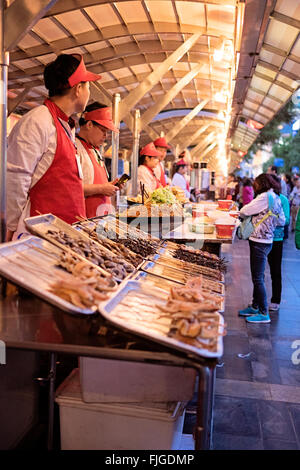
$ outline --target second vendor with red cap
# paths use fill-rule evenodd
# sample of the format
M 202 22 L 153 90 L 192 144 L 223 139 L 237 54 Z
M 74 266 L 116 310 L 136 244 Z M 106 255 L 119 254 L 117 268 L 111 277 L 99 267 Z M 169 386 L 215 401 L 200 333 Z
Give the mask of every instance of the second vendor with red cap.
M 159 137 L 161 138 L 158 138 L 153 142 L 157 151 L 159 152 L 159 163 L 155 169 L 154 171 L 156 176 L 159 180 L 162 186 L 165 187 L 167 184 L 166 177 L 164 169 L 164 165 L 163 163 L 166 156 L 167 150 L 171 148 L 167 143 L 165 138 L 163 137 Z
M 120 189 L 115 185 L 117 181 L 108 182 L 108 173 L 100 149 L 106 139 L 108 131 L 119 132 L 112 120 L 112 114 L 111 107 L 107 107 L 97 102 L 94 102 L 87 106 L 79 121 L 80 130 L 76 137 L 76 141 L 77 151 L 80 157 L 83 173 L 83 182 L 86 210 L 86 214 L 88 218 L 107 214 L 113 212 L 113 207 L 111 203 L 111 198 Z
M 159 180 L 156 176 L 154 172 L 155 169 L 159 163 L 160 152 L 156 150 L 155 146 L 152 141 L 140 150 L 138 172 L 138 188 L 140 191 L 141 185 L 144 185 L 145 190 L 149 195 L 155 190 L 163 186 Z

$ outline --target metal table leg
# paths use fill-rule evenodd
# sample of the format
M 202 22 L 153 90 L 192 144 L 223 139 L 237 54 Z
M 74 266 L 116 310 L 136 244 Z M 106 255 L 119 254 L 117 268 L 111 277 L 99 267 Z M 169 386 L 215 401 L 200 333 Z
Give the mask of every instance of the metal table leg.
M 47 446 L 48 450 L 53 450 L 53 440 L 54 418 L 54 411 L 55 389 L 56 373 L 56 369 L 57 353 L 50 353 L 50 370 L 48 378 L 49 378 L 49 387 L 48 410 L 48 439 Z
M 215 368 L 201 367 L 198 371 L 199 380 L 198 389 L 198 396 L 197 417 L 195 433 L 195 450 L 209 450 L 211 447 L 212 430 L 213 420 L 213 406 L 215 374 Z

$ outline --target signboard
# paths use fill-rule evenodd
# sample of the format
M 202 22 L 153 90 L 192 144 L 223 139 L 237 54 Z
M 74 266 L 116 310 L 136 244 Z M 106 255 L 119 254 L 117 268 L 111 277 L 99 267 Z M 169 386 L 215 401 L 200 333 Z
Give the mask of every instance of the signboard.
M 299 167 L 295 166 L 293 167 L 292 168 L 292 172 L 293 174 L 296 173 L 298 174 L 299 172 Z
M 275 158 L 274 161 L 274 165 L 277 167 L 283 167 L 284 165 L 284 159 L 282 158 Z

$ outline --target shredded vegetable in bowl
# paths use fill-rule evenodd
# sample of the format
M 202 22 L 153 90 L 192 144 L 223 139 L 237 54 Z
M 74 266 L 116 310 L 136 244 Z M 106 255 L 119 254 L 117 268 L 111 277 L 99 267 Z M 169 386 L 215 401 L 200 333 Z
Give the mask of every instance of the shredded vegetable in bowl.
M 146 202 L 146 203 L 157 204 L 174 204 L 178 203 L 178 202 L 175 196 L 170 189 L 161 187 L 157 189 L 152 192 L 150 197 Z

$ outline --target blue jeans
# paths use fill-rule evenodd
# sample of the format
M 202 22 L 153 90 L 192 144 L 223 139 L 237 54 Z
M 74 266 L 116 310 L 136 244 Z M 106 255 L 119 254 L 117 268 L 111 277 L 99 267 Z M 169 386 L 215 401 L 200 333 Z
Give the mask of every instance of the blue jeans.
M 267 294 L 266 292 L 264 276 L 267 259 L 268 255 L 272 248 L 272 243 L 269 244 L 256 242 L 249 240 L 250 252 L 250 263 L 251 273 L 253 285 L 253 295 L 252 306 L 255 308 L 259 308 L 260 312 L 267 315 L 268 309 Z

